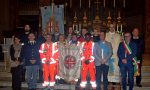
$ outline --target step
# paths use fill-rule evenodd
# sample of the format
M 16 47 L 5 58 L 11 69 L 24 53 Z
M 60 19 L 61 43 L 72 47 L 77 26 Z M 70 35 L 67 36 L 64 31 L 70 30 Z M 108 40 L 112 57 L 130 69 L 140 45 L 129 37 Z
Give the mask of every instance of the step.
M 12 80 L 12 76 L 11 73 L 5 72 L 0 72 L 0 81 L 11 81 Z
M 0 87 L 4 86 L 2 87 L 6 87 L 2 89 L 0 88 L 0 90 L 12 90 L 10 89 L 11 87 L 11 82 L 3 82 L 1 83 L 0 81 Z M 133 90 L 150 90 L 150 85 L 148 88 L 148 82 L 146 87 L 146 84 L 141 84 L 144 86 L 140 88 L 136 86 L 135 85 Z M 63 84 L 65 85 L 59 85 L 55 86 L 55 90 L 58 90 L 56 89 L 61 90 L 66 90 L 68 89 L 64 89 L 64 87 L 69 87 L 71 86 L 67 85 Z M 43 90 L 43 87 L 41 83 L 38 83 L 37 86 L 38 89 L 36 90 Z M 22 85 L 22 89 L 23 88 L 26 90 L 28 86 L 27 87 L 27 83 L 23 83 Z M 76 90 L 73 88 L 75 88 L 75 85 L 71 85 L 72 88 L 68 90 Z M 56 88 L 58 87 L 61 89 Z M 110 86 L 109 89 L 107 90 L 110 90 Z M 75 89 L 77 90 L 79 89 Z M 116 88 L 115 90 L 117 90 Z M 88 90 L 89 90 L 89 89 L 88 88 Z
M 142 66 L 142 72 L 150 72 L 150 66 Z

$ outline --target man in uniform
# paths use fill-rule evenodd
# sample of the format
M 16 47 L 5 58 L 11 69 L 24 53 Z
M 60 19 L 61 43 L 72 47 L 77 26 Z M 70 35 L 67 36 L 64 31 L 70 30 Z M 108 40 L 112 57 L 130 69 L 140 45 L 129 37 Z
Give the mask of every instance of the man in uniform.
M 91 81 L 90 82 L 92 86 L 93 89 L 96 89 L 95 74 L 95 67 L 94 63 L 93 50 L 94 44 L 91 40 L 91 35 L 92 34 L 89 33 L 85 34 L 85 39 L 86 41 L 82 43 L 83 47 L 83 51 L 81 59 L 82 63 L 81 78 L 81 83 L 80 84 L 81 88 L 85 88 L 87 83 L 86 79 L 88 72 L 90 75 L 90 79 Z
M 52 36 L 49 34 L 47 34 L 46 37 L 46 42 L 42 44 L 39 51 L 41 60 L 42 60 L 44 77 L 44 81 L 43 86 L 46 87 L 50 84 L 51 87 L 54 87 L 55 81 L 55 77 L 57 70 L 56 66 L 58 62 L 58 54 L 57 43 L 53 43 L 52 40 Z M 49 79 L 50 76 L 50 81 Z
M 40 57 L 38 52 L 39 50 L 40 45 L 36 42 L 38 41 L 35 41 L 35 34 L 33 33 L 29 33 L 28 38 L 29 42 L 24 45 L 23 45 L 21 53 L 21 61 L 22 59 L 26 67 L 27 78 L 28 88 L 30 90 L 36 90 L 37 77 L 39 68 L 40 61 Z

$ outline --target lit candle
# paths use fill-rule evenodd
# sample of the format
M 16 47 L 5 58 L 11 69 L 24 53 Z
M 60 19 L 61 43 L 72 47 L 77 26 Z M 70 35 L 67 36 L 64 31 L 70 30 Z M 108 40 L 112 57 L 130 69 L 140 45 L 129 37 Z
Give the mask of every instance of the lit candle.
M 104 52 L 102 48 L 102 59 L 104 59 Z
M 115 7 L 115 0 L 114 1 L 114 9 Z
M 121 25 L 121 33 L 122 31 L 122 23 Z
M 10 43 L 14 44 L 14 38 L 16 37 L 12 36 L 12 42 Z
M 104 3 L 104 9 L 105 7 L 105 0 L 104 0 L 103 5 Z
M 89 1 L 89 9 L 91 4 L 90 0 Z
M 73 30 L 75 30 L 74 27 L 74 23 L 73 26 Z
M 117 26 L 117 32 L 119 32 L 118 29 L 118 23 Z
M 4 44 L 6 44 L 6 38 L 4 38 Z
M 123 6 L 125 9 L 125 0 L 123 2 Z

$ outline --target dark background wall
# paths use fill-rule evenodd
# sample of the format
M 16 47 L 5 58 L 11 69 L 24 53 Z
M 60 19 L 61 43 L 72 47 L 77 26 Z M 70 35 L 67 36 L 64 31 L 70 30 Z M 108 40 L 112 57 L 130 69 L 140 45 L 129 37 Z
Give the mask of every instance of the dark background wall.
M 50 0 L 0 0 L 0 43 L 3 43 L 3 37 L 10 37 L 16 27 L 23 27 L 25 23 L 34 24 L 32 25 L 31 25 L 33 29 L 38 29 L 39 17 L 39 6 L 51 5 L 50 4 Z M 122 11 L 123 17 L 128 26 L 127 29 L 131 29 L 130 30 L 134 27 L 139 27 L 141 31 L 142 34 L 145 35 L 146 48 L 146 52 L 149 53 L 150 53 L 150 47 L 148 44 L 150 41 L 150 0 L 126 0 L 126 7 L 125 9 L 121 8 L 122 6 L 120 0 L 116 0 L 118 6 L 116 8 L 118 11 L 119 9 Z M 72 8 L 69 7 L 69 2 L 70 0 L 54 0 L 56 4 L 64 4 L 65 2 L 66 1 L 68 2 L 67 10 L 67 14 L 70 19 L 72 19 L 74 15 L 74 12 L 75 10 L 80 11 L 79 6 L 79 0 L 73 0 Z M 107 1 L 106 3 L 107 9 L 109 9 L 113 7 L 112 4 L 114 3 L 108 3 L 114 1 L 112 0 L 105 0 Z M 87 7 L 88 3 L 86 2 L 87 3 L 82 2 L 83 5 L 82 9 L 87 10 L 88 6 Z M 93 1 L 90 5 L 95 6 L 94 1 L 97 1 L 95 0 L 90 0 Z M 104 0 L 98 0 L 102 3 L 99 5 L 102 5 L 103 1 Z M 83 15 L 81 14 L 80 16 L 82 17 Z

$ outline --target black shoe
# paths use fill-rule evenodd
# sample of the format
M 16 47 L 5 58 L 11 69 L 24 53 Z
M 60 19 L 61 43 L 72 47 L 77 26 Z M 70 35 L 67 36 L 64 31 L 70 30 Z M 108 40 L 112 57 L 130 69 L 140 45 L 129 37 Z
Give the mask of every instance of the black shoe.
M 137 87 L 142 87 L 142 85 L 141 84 L 137 84 Z

